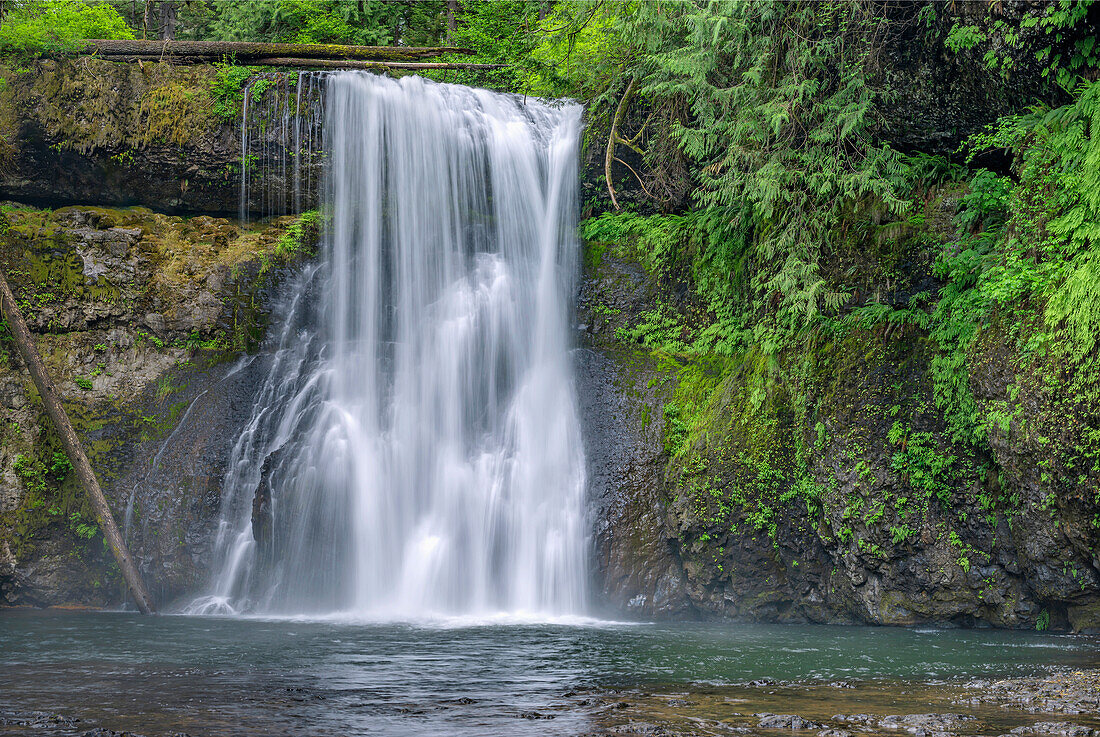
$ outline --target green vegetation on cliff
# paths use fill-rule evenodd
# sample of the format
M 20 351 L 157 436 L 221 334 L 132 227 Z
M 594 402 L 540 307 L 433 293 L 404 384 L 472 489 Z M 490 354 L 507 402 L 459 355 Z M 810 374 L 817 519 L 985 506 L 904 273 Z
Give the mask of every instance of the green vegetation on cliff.
M 1100 543 L 1100 371 L 1097 354 L 1100 237 L 1100 90 L 1094 42 L 1098 10 L 1089 3 L 1062 2 L 1005 13 L 998 6 L 958 8 L 928 3 L 899 7 L 859 1 L 840 3 L 644 3 L 618 14 L 610 24 L 622 64 L 590 116 L 605 138 L 588 141 L 617 158 L 610 183 L 627 203 L 621 210 L 601 197 L 582 226 L 590 271 L 600 280 L 602 258 L 638 263 L 655 287 L 655 301 L 644 309 L 612 315 L 615 339 L 656 353 L 666 399 L 664 410 L 668 523 L 680 541 L 688 577 L 706 587 L 733 586 L 736 566 L 759 536 L 793 581 L 815 548 L 842 568 L 893 576 L 903 561 L 951 560 L 939 580 L 985 574 L 984 584 L 954 584 L 949 604 L 928 599 L 940 584 L 899 577 L 892 610 L 869 602 L 883 622 L 917 617 L 981 616 L 1006 624 L 1049 620 L 1047 608 L 1027 609 L 994 572 L 998 556 L 1022 554 L 1023 539 L 1041 537 L 1066 578 L 1034 596 L 1061 608 L 1096 589 L 1090 556 Z M 891 65 L 941 64 L 944 56 L 990 85 L 1027 85 L 1031 95 L 945 148 L 903 146 L 893 107 L 916 104 Z M 841 581 L 834 565 L 826 589 L 859 591 L 861 572 Z M 1070 604 L 1070 618 L 1083 627 L 1095 616 Z M 986 53 L 992 42 L 1011 51 L 1003 57 Z

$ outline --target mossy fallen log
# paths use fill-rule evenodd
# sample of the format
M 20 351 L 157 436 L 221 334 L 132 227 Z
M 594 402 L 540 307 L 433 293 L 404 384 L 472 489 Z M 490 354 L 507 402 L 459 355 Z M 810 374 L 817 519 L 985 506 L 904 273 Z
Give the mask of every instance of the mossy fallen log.
M 75 53 L 87 55 L 95 54 L 104 58 L 137 56 L 161 59 L 192 59 L 198 61 L 217 61 L 227 57 L 245 64 L 261 58 L 338 59 L 352 59 L 381 62 L 407 62 L 437 57 L 444 54 L 473 55 L 473 50 L 451 47 L 411 47 L 351 46 L 324 44 L 194 41 L 120 40 L 99 39 L 86 41 Z
M 300 69 L 367 70 L 387 71 L 394 70 L 485 70 L 505 68 L 506 64 L 447 62 L 378 61 L 350 59 L 326 59 L 279 57 L 263 57 L 246 60 L 249 66 L 291 67 Z M 112 55 L 96 57 L 105 61 L 120 62 L 164 62 L 187 65 L 192 64 L 209 63 L 214 60 L 197 57 L 161 57 L 153 55 Z
M 264 66 L 307 68 L 321 69 L 412 70 L 452 69 L 459 70 L 484 70 L 504 68 L 506 64 L 435 62 L 382 62 L 370 61 L 313 59 L 272 57 L 253 60 L 252 64 Z

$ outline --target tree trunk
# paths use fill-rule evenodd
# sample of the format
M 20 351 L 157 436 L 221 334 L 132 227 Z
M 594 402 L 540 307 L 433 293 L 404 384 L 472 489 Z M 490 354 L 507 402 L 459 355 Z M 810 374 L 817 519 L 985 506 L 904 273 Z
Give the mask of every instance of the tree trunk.
M 634 95 L 638 79 L 634 76 L 629 82 L 613 116 L 606 149 L 604 167 L 605 179 L 610 197 L 615 210 L 617 211 L 621 209 L 617 199 L 612 180 L 612 163 L 615 159 L 616 144 L 621 140 L 619 130 L 631 101 Z
M 155 608 L 138 571 L 131 558 L 79 439 L 60 401 L 59 396 L 47 372 L 4 275 L 0 272 L 0 309 L 7 321 L 12 337 L 29 371 L 50 419 L 54 423 L 66 454 L 88 495 L 98 523 L 140 611 L 145 614 L 155 613 Z
M 445 8 L 446 34 L 445 43 L 449 46 L 453 44 L 454 40 L 454 36 L 457 29 L 457 16 L 459 11 L 458 0 L 447 0 Z
M 353 59 L 377 61 L 414 61 L 449 53 L 472 55 L 477 53 L 471 50 L 447 47 L 344 46 L 338 45 L 246 42 L 129 40 L 87 40 L 78 53 L 97 54 L 104 57 L 127 56 L 178 57 L 219 61 L 223 56 L 235 57 L 239 62 L 246 63 L 253 59 L 265 57 L 280 57 L 318 59 Z
M 147 39 L 147 35 L 152 7 L 155 1 L 156 0 L 145 0 L 142 27 L 142 40 Z
M 174 40 L 178 21 L 178 0 L 162 0 L 159 10 L 160 12 L 159 38 L 162 40 Z

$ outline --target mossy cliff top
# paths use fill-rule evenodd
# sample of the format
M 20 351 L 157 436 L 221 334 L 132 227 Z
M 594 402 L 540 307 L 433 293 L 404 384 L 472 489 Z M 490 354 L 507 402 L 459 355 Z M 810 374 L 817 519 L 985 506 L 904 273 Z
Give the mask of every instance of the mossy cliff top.
M 175 66 L 164 63 L 128 64 L 86 58 L 61 61 L 36 60 L 21 68 L 10 63 L 0 68 L 6 83 L 0 93 L 5 137 L 19 134 L 19 127 L 37 123 L 43 136 L 58 148 L 86 154 L 100 151 L 119 156 L 144 150 L 186 146 L 192 152 L 215 152 L 224 133 L 212 112 L 214 100 L 210 89 L 217 71 L 209 65 Z
M 248 79 L 249 72 L 231 78 L 212 65 L 175 66 L 164 63 L 118 63 L 89 58 L 66 60 L 7 61 L 0 69 L 0 197 L 51 207 L 67 204 L 93 203 L 110 206 L 145 205 L 164 212 L 236 213 L 239 208 L 239 185 L 241 158 L 239 122 L 241 87 Z

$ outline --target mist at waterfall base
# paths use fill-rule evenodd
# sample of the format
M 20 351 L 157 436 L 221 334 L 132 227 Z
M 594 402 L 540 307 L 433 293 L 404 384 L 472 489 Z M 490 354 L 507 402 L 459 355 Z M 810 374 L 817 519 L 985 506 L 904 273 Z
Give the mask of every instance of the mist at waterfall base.
M 324 210 L 327 216 L 320 262 L 301 276 L 280 333 L 272 370 L 260 392 L 250 422 L 232 450 L 210 589 L 187 608 L 188 613 L 342 616 L 389 620 L 451 615 L 540 619 L 581 614 L 585 610 L 586 542 L 584 458 L 569 353 L 569 319 L 577 262 L 576 226 L 580 108 L 405 77 L 401 81 L 349 71 L 309 77 L 323 98 Z

